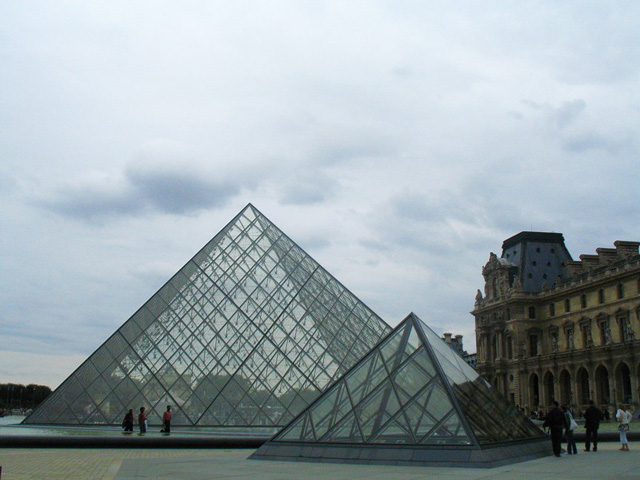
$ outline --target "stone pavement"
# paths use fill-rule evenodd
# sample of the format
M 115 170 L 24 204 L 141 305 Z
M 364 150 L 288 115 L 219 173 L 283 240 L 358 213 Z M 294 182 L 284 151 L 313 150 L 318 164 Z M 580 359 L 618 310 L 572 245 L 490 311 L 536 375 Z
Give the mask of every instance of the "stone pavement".
M 440 479 L 459 478 L 463 480 L 496 479 L 594 479 L 630 480 L 640 478 L 640 445 L 630 443 L 631 453 L 619 452 L 619 443 L 600 443 L 598 453 L 581 452 L 576 456 L 549 457 L 492 469 L 439 468 L 431 467 L 404 467 L 303 463 L 245 460 L 253 450 L 247 449 L 86 449 L 0 449 L 0 464 L 2 468 L 2 480 L 29 479 L 91 479 L 118 480 L 141 479 L 248 479 L 283 480 L 294 479 L 369 480 L 382 479 L 389 480 Z
M 158 449 L 119 449 L 57 448 L 0 448 L 0 465 L 2 469 L 1 480 L 44 479 L 113 480 L 116 476 L 123 462 L 132 459 L 136 461 L 149 461 L 153 463 L 154 459 L 162 458 L 166 460 L 171 458 L 196 456 L 209 452 L 204 450 L 172 449 L 168 450 Z

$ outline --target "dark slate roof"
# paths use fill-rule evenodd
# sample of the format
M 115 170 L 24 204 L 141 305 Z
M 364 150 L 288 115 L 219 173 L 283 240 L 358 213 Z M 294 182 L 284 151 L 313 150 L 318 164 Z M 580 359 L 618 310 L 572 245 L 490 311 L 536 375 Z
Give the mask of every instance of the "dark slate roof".
M 562 233 L 523 231 L 507 239 L 503 243 L 502 258 L 518 267 L 518 273 L 524 292 L 541 292 L 544 282 L 550 287 L 556 283 L 558 276 L 563 280 L 567 278 L 566 266 L 567 262 L 571 262 L 572 258 L 564 243 L 564 238 Z

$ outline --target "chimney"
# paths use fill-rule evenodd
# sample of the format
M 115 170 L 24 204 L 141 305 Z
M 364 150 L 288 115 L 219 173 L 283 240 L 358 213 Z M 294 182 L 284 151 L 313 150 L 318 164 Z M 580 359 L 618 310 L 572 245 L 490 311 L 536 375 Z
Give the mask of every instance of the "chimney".
M 572 261 L 566 263 L 567 275 L 568 278 L 572 278 L 578 275 L 583 272 L 583 262 Z
M 626 241 L 616 240 L 614 244 L 617 254 L 621 259 L 626 259 L 638 255 L 639 245 L 640 247 L 640 242 Z
M 619 259 L 617 250 L 612 248 L 597 248 L 596 251 L 601 265 L 606 265 L 611 263 Z
M 599 258 L 598 255 L 583 254 L 579 257 L 583 265 L 584 269 L 588 271 L 594 268 L 597 268 L 600 264 Z

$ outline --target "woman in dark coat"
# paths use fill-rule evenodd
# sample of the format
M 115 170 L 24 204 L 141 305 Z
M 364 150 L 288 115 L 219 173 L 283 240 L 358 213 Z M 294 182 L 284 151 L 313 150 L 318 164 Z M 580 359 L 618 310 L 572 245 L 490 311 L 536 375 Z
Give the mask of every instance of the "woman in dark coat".
M 133 410 L 131 408 L 125 416 L 122 425 L 123 428 L 125 433 L 132 433 L 133 430 L 134 420 Z

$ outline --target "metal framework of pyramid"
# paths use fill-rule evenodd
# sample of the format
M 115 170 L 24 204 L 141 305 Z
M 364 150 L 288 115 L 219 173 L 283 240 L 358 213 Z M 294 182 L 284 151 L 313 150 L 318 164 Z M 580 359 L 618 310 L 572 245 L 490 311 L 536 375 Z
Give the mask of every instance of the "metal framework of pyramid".
M 320 394 L 322 390 L 370 350 L 391 328 L 255 208 L 250 203 L 130 318 L 48 397 L 23 423 L 32 424 L 120 424 L 128 408 L 146 407 L 150 424 L 159 423 L 166 404 L 173 405 L 173 425 L 223 427 L 246 427 L 237 431 L 273 433 L 288 422 Z
M 410 314 L 392 332 L 291 422 L 250 457 L 255 459 L 450 466 L 491 467 L 544 456 L 550 453 L 549 441 L 544 433 L 484 380 L 414 314 Z

